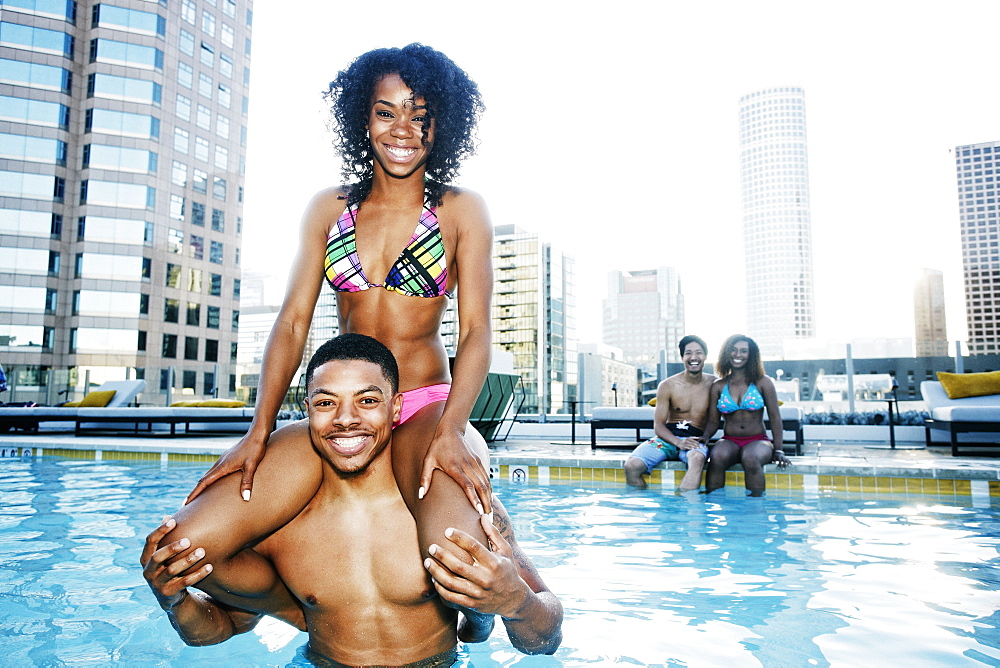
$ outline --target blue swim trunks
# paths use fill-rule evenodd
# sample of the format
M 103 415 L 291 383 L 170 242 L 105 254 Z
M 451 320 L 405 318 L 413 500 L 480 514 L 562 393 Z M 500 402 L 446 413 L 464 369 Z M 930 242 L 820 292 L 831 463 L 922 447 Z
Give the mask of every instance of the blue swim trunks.
M 707 459 L 708 455 L 708 448 L 704 445 L 694 450 L 682 450 L 658 437 L 654 437 L 636 447 L 630 456 L 640 459 L 647 466 L 647 473 L 651 471 L 653 467 L 666 460 L 680 461 L 687 464 L 689 452 L 696 451 L 701 452 Z M 703 435 L 701 430 L 687 422 L 683 421 L 679 423 L 668 423 L 667 427 L 672 433 L 680 438 L 697 437 Z

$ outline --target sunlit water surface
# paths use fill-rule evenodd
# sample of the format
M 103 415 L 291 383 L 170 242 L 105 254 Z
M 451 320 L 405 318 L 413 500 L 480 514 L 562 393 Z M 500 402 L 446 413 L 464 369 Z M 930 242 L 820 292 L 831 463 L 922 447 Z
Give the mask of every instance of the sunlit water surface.
M 511 513 L 520 542 L 565 607 L 564 643 L 554 657 L 526 657 L 513 650 L 500 624 L 488 643 L 462 648 L 463 662 L 473 666 L 644 665 L 742 666 L 1000 665 L 1000 506 L 973 507 L 969 497 L 903 497 L 819 496 L 771 492 L 765 498 L 747 498 L 739 488 L 708 496 L 631 492 L 609 486 L 519 486 L 497 483 L 497 491 Z M 307 637 L 278 622 L 263 623 L 255 631 L 213 648 L 188 648 L 178 639 L 144 582 L 137 562 L 143 538 L 162 517 L 176 509 L 204 467 L 44 460 L 0 460 L 0 666 L 182 666 L 193 665 L 286 666 L 294 662 Z

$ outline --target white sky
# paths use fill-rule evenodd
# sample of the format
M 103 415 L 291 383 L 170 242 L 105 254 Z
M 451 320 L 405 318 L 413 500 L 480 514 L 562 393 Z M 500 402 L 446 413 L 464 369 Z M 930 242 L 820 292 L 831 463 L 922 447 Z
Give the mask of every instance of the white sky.
M 466 163 L 459 183 L 484 195 L 496 224 L 515 223 L 556 244 L 576 259 L 578 337 L 582 343 L 598 341 L 607 271 L 674 266 L 680 270 L 687 303 L 687 330 L 704 336 L 713 348 L 745 325 L 737 101 L 742 94 L 766 87 L 792 85 L 805 88 L 811 193 L 818 336 L 822 338 L 913 337 L 912 283 L 922 266 L 944 271 L 950 340 L 966 336 L 953 147 L 1000 139 L 1000 96 L 995 45 L 1000 6 L 996 1 L 908 2 L 635 2 L 627 0 L 599 3 L 513 0 L 505 3 L 290 0 L 257 0 L 255 8 L 243 253 L 243 269 L 285 275 L 294 253 L 300 214 L 313 192 L 339 181 L 339 165 L 325 133 L 325 113 L 320 94 L 337 72 L 365 50 L 420 41 L 446 53 L 478 82 L 486 103 L 479 154 Z

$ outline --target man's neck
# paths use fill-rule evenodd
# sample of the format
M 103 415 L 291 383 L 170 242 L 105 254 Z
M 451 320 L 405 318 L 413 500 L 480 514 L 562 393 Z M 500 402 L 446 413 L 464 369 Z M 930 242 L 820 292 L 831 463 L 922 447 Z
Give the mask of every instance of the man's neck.
M 686 370 L 683 377 L 686 382 L 692 384 L 700 384 L 703 379 L 703 373 L 701 369 L 694 372 Z
M 328 462 L 324 461 L 324 477 L 321 489 L 328 495 L 334 498 L 340 497 L 345 498 L 372 498 L 390 493 L 398 493 L 398 489 L 392 469 L 391 456 L 391 445 L 388 445 L 364 469 L 355 472 L 345 473 L 338 471 Z

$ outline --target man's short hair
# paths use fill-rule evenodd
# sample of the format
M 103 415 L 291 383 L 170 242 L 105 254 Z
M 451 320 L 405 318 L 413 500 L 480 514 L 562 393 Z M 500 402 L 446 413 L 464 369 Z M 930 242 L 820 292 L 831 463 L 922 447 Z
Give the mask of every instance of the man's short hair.
M 389 349 L 374 338 L 364 335 L 352 333 L 346 333 L 333 338 L 320 346 L 310 360 L 306 372 L 306 387 L 312 383 L 315 370 L 320 366 L 328 362 L 336 360 L 352 361 L 356 360 L 370 362 L 379 366 L 386 380 L 390 382 L 392 394 L 397 393 L 399 384 L 399 374 L 397 362 Z
M 695 335 L 686 335 L 679 341 L 679 351 L 681 356 L 683 357 L 686 348 L 688 344 L 693 343 L 699 344 L 706 355 L 708 354 L 708 348 L 704 341 L 699 337 Z

